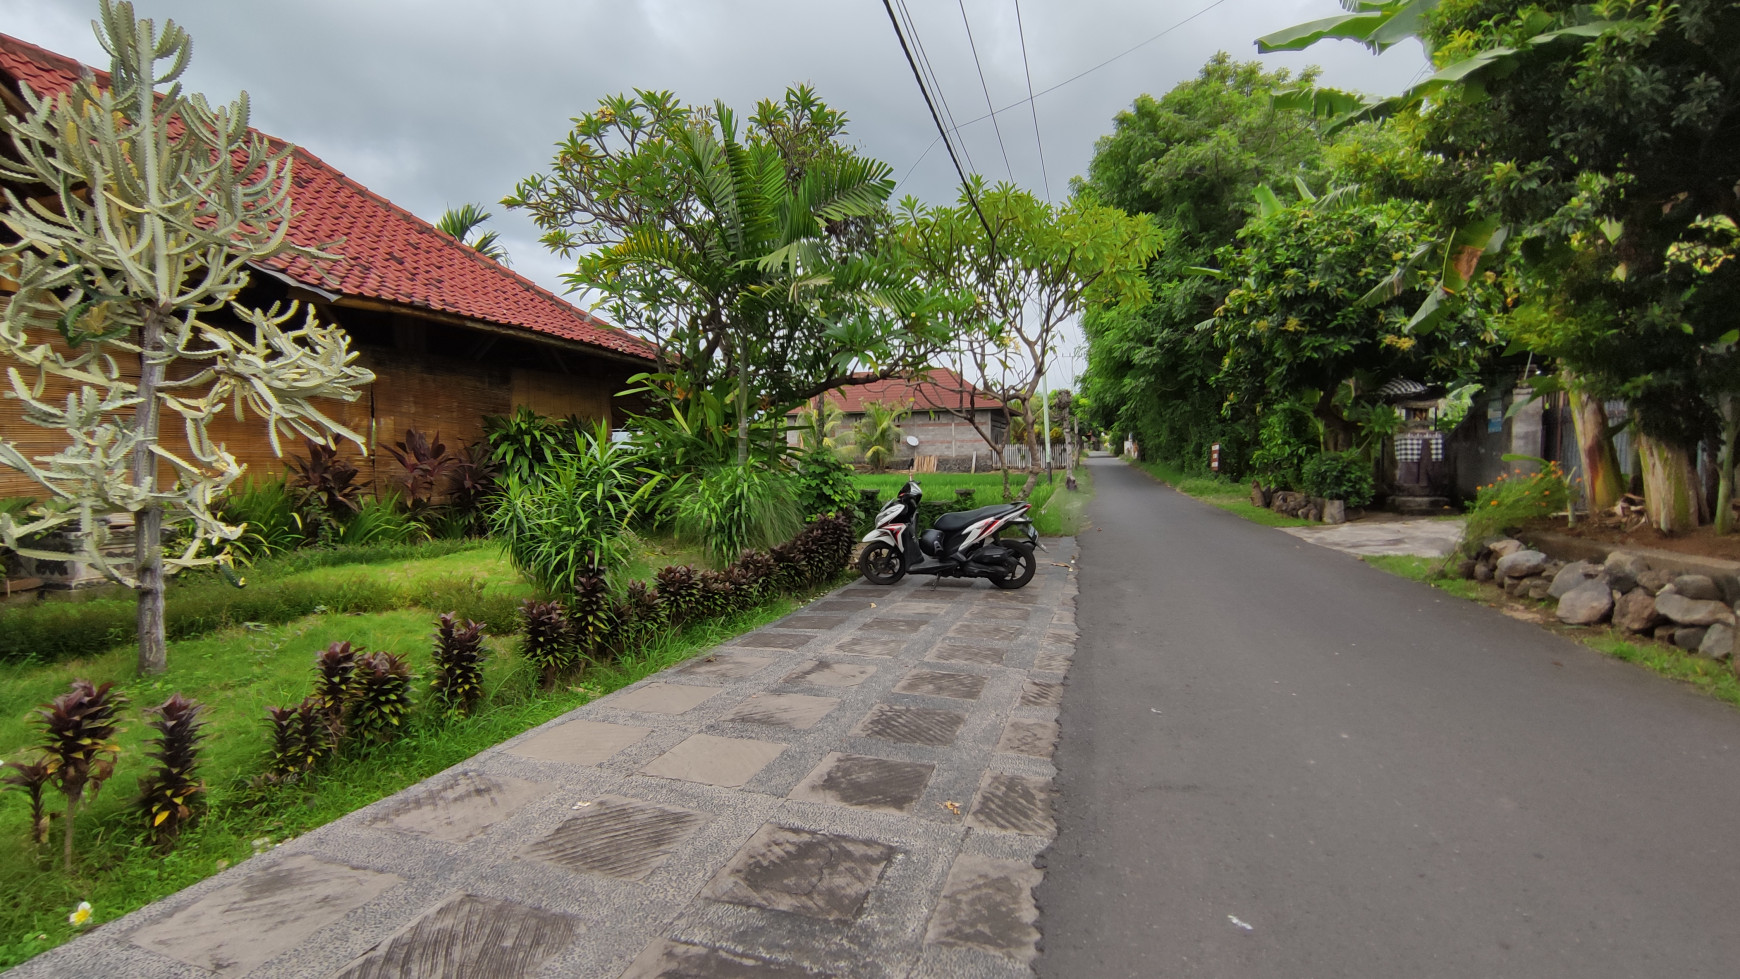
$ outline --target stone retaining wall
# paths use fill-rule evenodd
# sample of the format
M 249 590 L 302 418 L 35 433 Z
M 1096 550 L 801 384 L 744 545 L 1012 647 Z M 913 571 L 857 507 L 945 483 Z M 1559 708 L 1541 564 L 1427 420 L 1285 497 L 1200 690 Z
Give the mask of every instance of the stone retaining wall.
M 1564 624 L 1593 626 L 1608 623 L 1622 632 L 1667 642 L 1696 655 L 1736 666 L 1736 608 L 1740 600 L 1740 574 L 1709 567 L 1715 574 L 1689 572 L 1672 560 L 1659 560 L 1632 551 L 1611 549 L 1599 560 L 1558 558 L 1510 537 L 1489 542 L 1473 559 L 1464 559 L 1456 570 L 1465 577 L 1498 584 L 1508 595 L 1556 603 L 1555 614 Z

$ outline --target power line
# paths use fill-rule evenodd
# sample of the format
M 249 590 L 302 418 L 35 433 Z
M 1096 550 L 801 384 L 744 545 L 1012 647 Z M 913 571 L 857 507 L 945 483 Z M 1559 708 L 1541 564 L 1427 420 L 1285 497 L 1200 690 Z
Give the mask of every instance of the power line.
M 883 0 L 884 5 L 913 74 L 939 133 L 948 151 L 968 199 L 987 233 L 990 246 L 995 249 L 995 235 L 979 206 L 971 184 L 961 166 L 952 144 L 947 138 L 943 123 L 924 81 L 911 49 L 896 17 L 891 0 Z
M 926 77 L 920 81 L 921 86 L 928 84 L 929 89 L 942 109 L 941 115 L 948 119 L 948 131 L 959 137 L 960 125 L 956 123 L 951 107 L 948 103 L 939 79 L 931 63 L 919 32 L 905 0 L 894 0 L 905 22 L 906 32 L 917 55 L 917 59 Z M 967 169 L 975 173 L 979 172 L 964 139 L 960 137 L 959 152 L 967 160 Z
M 1024 29 L 1018 0 L 1014 0 L 1014 7 L 1017 18 L 1018 29 L 1028 93 L 1028 104 L 1031 111 L 1036 143 L 1038 147 L 1039 159 L 1047 203 L 1051 201 L 1048 175 L 1043 150 L 1043 144 L 1034 99 L 1030 67 L 1024 36 Z M 995 125 L 995 114 L 993 110 L 992 120 Z
M 963 18 L 963 22 L 969 42 L 969 46 L 986 100 L 987 108 L 993 112 L 992 119 L 995 135 L 1005 164 L 1006 173 L 1012 182 L 1013 178 L 1012 169 L 994 112 L 994 106 L 991 100 L 981 62 L 976 50 L 976 46 L 963 0 L 957 0 Z

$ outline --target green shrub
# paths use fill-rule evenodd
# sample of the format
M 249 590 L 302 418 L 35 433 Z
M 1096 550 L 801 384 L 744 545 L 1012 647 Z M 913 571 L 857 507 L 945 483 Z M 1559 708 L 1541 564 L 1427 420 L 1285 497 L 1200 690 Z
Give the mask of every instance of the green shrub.
M 572 665 L 574 656 L 573 639 L 567 618 L 560 604 L 556 602 L 527 600 L 520 606 L 523 630 L 522 651 L 525 659 L 539 670 L 544 690 L 552 688 L 558 675 Z
M 356 511 L 339 523 L 333 542 L 342 547 L 366 547 L 401 544 L 428 538 L 424 529 L 403 510 L 396 494 L 384 498 L 363 500 L 357 507 Z
M 788 540 L 803 526 L 792 479 L 783 472 L 754 465 L 721 467 L 710 471 L 683 496 L 676 506 L 676 528 L 679 538 L 702 549 L 716 567 L 725 567 L 745 550 L 768 548 Z
M 312 541 L 298 507 L 296 495 L 283 479 L 257 482 L 248 479 L 239 490 L 232 490 L 225 499 L 220 515 L 226 523 L 243 526 L 244 534 L 230 544 L 230 551 L 251 565 L 272 556 L 306 546 Z
M 800 513 L 806 520 L 832 513 L 850 513 L 857 515 L 858 493 L 853 481 L 855 470 L 828 448 L 805 453 L 797 458 L 795 465 L 795 490 Z
M 1263 413 L 1257 446 L 1252 455 L 1251 462 L 1254 476 L 1266 487 L 1273 489 L 1294 489 L 1300 487 L 1304 469 L 1320 451 L 1313 418 L 1305 407 L 1295 402 L 1284 402 Z
M 1349 507 L 1360 507 L 1370 503 L 1374 495 L 1371 464 L 1356 453 L 1322 453 L 1306 462 L 1300 477 L 1304 490 L 1308 495 L 1329 499 L 1344 500 Z
M 583 436 L 583 445 L 574 452 L 564 455 L 529 479 L 508 477 L 491 518 L 492 529 L 515 568 L 552 596 L 571 592 L 577 577 L 597 569 L 616 568 L 627 550 L 625 532 L 638 511 L 662 478 L 637 467 L 631 454 L 610 442 L 608 432 L 602 427 Z
M 1541 467 L 1536 473 L 1503 473 L 1493 482 L 1479 488 L 1476 499 L 1469 505 L 1460 552 L 1471 557 L 1486 539 L 1507 533 L 1531 519 L 1564 512 L 1569 502 L 1570 488 L 1558 463 L 1530 457 L 1506 455 L 1506 460 L 1534 462 Z
M 200 715 L 204 710 L 203 705 L 176 693 L 160 705 L 146 710 L 155 717 L 147 723 L 157 734 L 147 743 L 152 747 L 147 756 L 157 763 L 154 770 L 141 779 L 139 804 L 144 820 L 147 839 L 156 846 L 170 845 L 183 829 L 192 822 L 203 808 L 204 785 L 196 776 L 200 740 L 204 739 Z
M 698 617 L 700 609 L 699 591 L 694 567 L 685 565 L 670 565 L 655 572 L 656 594 L 664 619 L 673 624 L 681 624 Z
M 349 720 L 349 733 L 354 740 L 376 743 L 394 739 L 403 734 L 411 705 L 410 693 L 413 677 L 403 656 L 388 652 L 374 652 L 357 659 Z

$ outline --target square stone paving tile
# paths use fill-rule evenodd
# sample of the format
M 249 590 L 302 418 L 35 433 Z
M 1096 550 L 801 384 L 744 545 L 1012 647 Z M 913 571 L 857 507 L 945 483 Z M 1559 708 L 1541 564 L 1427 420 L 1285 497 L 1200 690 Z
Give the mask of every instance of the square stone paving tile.
M 969 610 L 966 614 L 966 619 L 984 620 L 1027 621 L 1031 614 L 1031 609 L 1024 607 L 1014 607 L 995 605 L 980 605 Z
M 915 601 L 903 601 L 896 604 L 891 610 L 892 614 L 908 616 L 933 616 L 943 614 L 949 611 L 953 607 L 945 602 Z
M 782 629 L 829 630 L 844 625 L 851 616 L 844 614 L 793 614 L 776 622 L 775 626 Z
M 319 929 L 333 923 L 403 881 L 399 876 L 327 861 L 308 854 L 297 854 L 207 894 L 169 916 L 132 932 L 131 943 L 222 977 L 240 976 L 312 938 Z
M 600 705 L 621 710 L 669 714 L 680 714 L 688 711 L 721 691 L 722 687 L 659 683 L 652 683 L 639 688 L 617 693 L 599 701 Z
M 1040 594 L 1035 590 L 1024 589 L 1011 591 L 1005 590 L 996 590 L 987 595 L 986 599 L 991 602 L 1004 604 L 1033 605 L 1039 604 L 1041 600 Z
M 1049 779 L 1008 774 L 991 771 L 985 774 L 965 821 L 974 828 L 1005 831 L 1048 838 L 1056 832 L 1052 812 L 1052 786 Z
M 860 631 L 910 635 L 918 632 L 930 623 L 929 618 L 902 618 L 879 616 L 859 626 Z
M 565 820 L 549 834 L 526 848 L 524 856 L 576 871 L 596 873 L 639 882 L 664 863 L 670 854 L 709 819 L 700 813 L 619 797 L 606 797 L 582 803 L 578 814 Z
M 925 658 L 932 661 L 972 663 L 986 665 L 1002 665 L 1005 654 L 1005 647 L 991 642 L 979 642 L 975 643 L 943 641 L 938 643 Z
M 954 625 L 947 633 L 951 636 L 973 638 L 999 642 L 1012 641 L 1019 637 L 1024 630 L 1024 626 L 1003 622 L 963 621 Z
M 978 700 L 989 678 L 980 675 L 950 671 L 938 671 L 922 669 L 913 669 L 893 688 L 895 692 L 944 697 L 966 700 Z
M 848 687 L 858 685 L 876 672 L 878 667 L 865 665 L 821 660 L 812 660 L 804 663 L 797 669 L 783 678 L 783 682 L 789 684 L 803 684 L 830 687 Z
M 452 842 L 461 842 L 478 835 L 525 804 L 548 793 L 552 786 L 504 776 L 462 772 L 449 779 L 431 779 L 397 802 L 391 813 L 374 821 L 374 825 Z
M 801 648 L 811 642 L 815 637 L 809 634 L 794 632 L 777 632 L 759 630 L 732 641 L 731 646 L 757 648 L 791 650 Z
M 729 787 L 740 787 L 775 759 L 786 747 L 781 744 L 754 740 L 695 734 L 640 769 L 643 774 Z
M 652 943 L 619 979 L 837 979 L 832 974 L 815 972 L 795 964 L 779 962 L 743 952 L 660 939 Z
M 881 704 L 876 704 L 853 731 L 854 735 L 904 743 L 934 746 L 951 745 L 966 719 L 966 714 L 955 711 Z
M 1054 721 L 1019 718 L 1012 718 L 1007 722 L 997 746 L 997 751 L 1024 755 L 1039 758 L 1050 758 L 1054 751 L 1059 732 L 1058 726 Z
M 883 812 L 907 813 L 923 794 L 935 767 L 929 764 L 831 752 L 787 796 L 793 800 L 830 803 Z
M 1057 644 L 1066 645 L 1073 645 L 1077 637 L 1076 631 L 1072 629 L 1068 630 L 1062 630 L 1054 629 L 1047 632 L 1045 637 L 1046 641 Z
M 1061 705 L 1063 693 L 1063 684 L 1029 679 L 1024 682 L 1019 704 L 1023 707 L 1040 708 L 1055 708 Z
M 1042 646 L 1036 657 L 1033 669 L 1037 671 L 1061 673 L 1068 673 L 1071 657 L 1069 651 Z
M 754 674 L 773 662 L 774 657 L 749 654 L 713 654 L 698 658 L 680 669 L 683 674 L 725 680 L 740 679 Z
M 837 698 L 762 692 L 747 698 L 723 718 L 724 720 L 806 730 L 814 726 L 840 702 Z
M 963 946 L 993 953 L 1022 964 L 1030 964 L 1037 956 L 1037 944 L 1041 934 L 1036 926 L 1039 914 L 1033 891 L 1041 881 L 1043 873 L 1026 861 L 1001 859 L 964 853 L 955 858 L 939 902 L 928 923 L 925 940 L 933 944 Z
M 897 849 L 886 844 L 849 837 L 800 830 L 769 823 L 762 826 L 700 893 L 703 898 L 840 922 L 854 920 Z
M 565 950 L 582 929 L 577 919 L 571 915 L 539 909 L 510 901 L 461 893 L 429 912 L 339 973 L 334 979 L 516 979 L 536 973 L 545 963 Z
M 832 598 L 814 602 L 804 608 L 806 612 L 852 613 L 869 609 L 874 603 L 870 598 Z
M 645 737 L 652 729 L 645 727 L 604 723 L 578 719 L 563 723 L 509 749 L 512 754 L 530 759 L 588 765 L 598 765 Z
M 883 658 L 891 657 L 900 653 L 905 648 L 905 640 L 898 639 L 853 636 L 841 640 L 833 646 L 833 651 L 842 654 Z

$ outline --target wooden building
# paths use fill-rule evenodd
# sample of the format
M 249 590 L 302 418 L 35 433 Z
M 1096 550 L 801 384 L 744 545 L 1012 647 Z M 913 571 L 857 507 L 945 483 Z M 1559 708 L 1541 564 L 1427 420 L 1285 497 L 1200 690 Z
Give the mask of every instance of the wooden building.
M 339 240 L 327 249 L 340 259 L 320 269 L 300 259 L 257 268 L 243 302 L 264 307 L 292 299 L 312 304 L 324 321 L 344 327 L 376 381 L 358 402 L 332 405 L 332 414 L 370 442 L 369 460 L 358 464 L 379 487 L 398 466 L 384 448 L 403 437 L 407 427 L 442 436 L 451 448 L 481 439 L 484 418 L 527 406 L 545 415 L 620 421 L 617 394 L 630 376 L 653 367 L 653 350 L 645 342 L 598 319 L 461 243 L 298 148 L 293 163 L 291 240 L 308 247 Z M 23 85 L 40 96 L 70 89 L 82 68 L 76 61 L 0 33 L 0 99 L 11 114 L 24 113 Z M 258 419 L 214 423 L 212 432 L 258 476 L 275 476 L 283 470 Z M 0 436 L 31 457 L 61 449 L 66 435 L 23 422 L 18 401 L 0 398 Z M 18 473 L 0 466 L 0 497 L 40 495 L 40 488 Z

